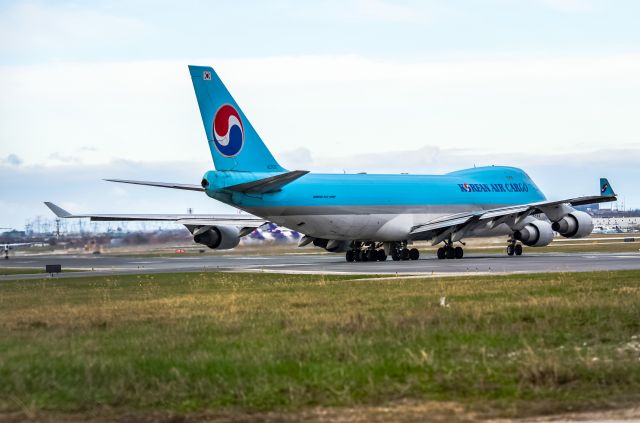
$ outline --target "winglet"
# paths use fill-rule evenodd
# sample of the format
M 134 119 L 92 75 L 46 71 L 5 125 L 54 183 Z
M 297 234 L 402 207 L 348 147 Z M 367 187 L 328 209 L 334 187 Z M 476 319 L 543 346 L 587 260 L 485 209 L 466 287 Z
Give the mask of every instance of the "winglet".
M 67 218 L 72 216 L 72 214 L 51 202 L 44 202 L 44 203 L 57 217 L 62 218 Z
M 609 182 L 606 178 L 600 178 L 600 195 L 603 196 L 614 196 L 616 195 L 613 190 Z

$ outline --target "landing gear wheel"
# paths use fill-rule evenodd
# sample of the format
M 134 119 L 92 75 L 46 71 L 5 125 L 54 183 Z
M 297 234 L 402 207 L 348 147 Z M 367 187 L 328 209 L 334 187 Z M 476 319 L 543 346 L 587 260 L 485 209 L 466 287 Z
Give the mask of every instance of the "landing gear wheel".
M 377 251 L 377 260 L 382 262 L 387 260 L 387 256 L 384 250 L 383 251 L 382 249 Z
M 464 254 L 463 249 L 462 247 L 458 246 L 459 247 L 455 247 L 454 251 L 454 255 L 456 259 L 462 259 Z
M 409 250 L 407 248 L 403 248 L 401 252 L 401 259 L 404 260 L 409 260 Z
M 413 248 L 409 250 L 409 256 L 410 260 L 418 260 L 420 254 L 418 249 L 414 248 Z
M 354 250 L 354 261 L 356 262 L 360 262 L 362 260 L 361 257 L 361 251 L 359 250 Z
M 508 245 L 507 248 L 507 255 L 509 256 L 513 256 L 515 252 L 515 247 L 512 245 Z
M 446 252 L 444 247 L 439 247 L 437 251 L 437 258 L 440 259 L 445 259 L 446 257 Z
M 514 248 L 514 252 L 516 256 L 521 256 L 523 252 L 523 248 L 521 244 L 516 244 Z
M 360 253 L 360 257 L 362 262 L 367 262 L 368 260 L 368 256 L 367 251 L 363 250 L 361 250 Z
M 391 256 L 393 261 L 397 261 L 401 260 L 400 253 L 399 254 L 398 250 L 394 249 L 392 252 Z
M 346 261 L 349 262 L 353 262 L 355 259 L 355 254 L 353 250 L 348 250 L 346 253 Z
M 454 259 L 455 257 L 455 250 L 453 247 L 449 246 L 444 248 L 446 248 L 446 258 L 449 259 Z

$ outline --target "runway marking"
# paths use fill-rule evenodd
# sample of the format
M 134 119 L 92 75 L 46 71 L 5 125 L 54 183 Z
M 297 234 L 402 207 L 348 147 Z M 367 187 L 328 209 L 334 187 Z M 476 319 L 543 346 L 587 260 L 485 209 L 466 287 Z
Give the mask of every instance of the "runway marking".
M 236 260 L 254 260 L 252 259 L 259 260 L 268 260 L 271 258 L 269 257 L 259 257 L 245 256 L 243 257 L 227 257 L 225 258 Z

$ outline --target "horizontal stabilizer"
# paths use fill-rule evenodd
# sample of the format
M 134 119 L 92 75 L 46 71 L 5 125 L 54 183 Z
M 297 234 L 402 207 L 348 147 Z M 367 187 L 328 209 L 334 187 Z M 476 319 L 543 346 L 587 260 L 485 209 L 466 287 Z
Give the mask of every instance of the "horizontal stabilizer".
M 105 181 L 121 183 L 140 185 L 158 187 L 177 189 L 185 190 L 198 191 L 203 192 L 204 188 L 199 185 L 190 184 L 170 183 L 161 182 L 141 181 L 130 180 L 112 179 L 105 179 Z
M 281 190 L 286 185 L 309 173 L 309 171 L 296 170 L 274 176 L 245 183 L 225 187 L 225 189 L 248 194 L 263 194 L 276 192 Z

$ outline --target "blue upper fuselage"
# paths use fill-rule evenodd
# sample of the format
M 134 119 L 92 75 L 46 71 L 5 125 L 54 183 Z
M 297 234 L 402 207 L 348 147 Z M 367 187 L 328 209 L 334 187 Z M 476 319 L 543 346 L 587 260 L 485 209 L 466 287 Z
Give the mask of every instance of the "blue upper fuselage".
M 411 212 L 419 212 L 422 207 L 427 208 L 435 206 L 449 207 L 453 210 L 459 207 L 485 209 L 499 206 L 531 203 L 545 200 L 545 196 L 525 172 L 518 168 L 491 166 L 463 170 L 441 175 L 375 174 L 307 174 L 285 186 L 279 192 L 266 194 L 246 194 L 225 189 L 229 186 L 274 176 L 268 173 L 209 171 L 205 175 L 208 185 L 206 192 L 208 196 L 257 215 L 288 214 L 303 208 L 313 214 L 322 213 L 323 209 L 357 214 L 362 213 L 363 207 L 370 213 L 399 212 L 401 208 Z

